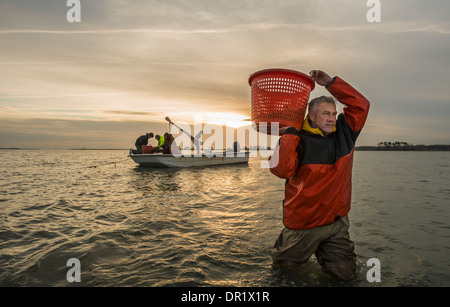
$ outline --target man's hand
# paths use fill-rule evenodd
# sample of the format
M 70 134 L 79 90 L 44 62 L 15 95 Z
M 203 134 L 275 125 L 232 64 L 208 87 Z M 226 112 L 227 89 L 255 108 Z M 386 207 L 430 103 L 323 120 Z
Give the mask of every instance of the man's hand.
M 325 86 L 334 80 L 330 76 L 324 72 L 320 70 L 313 70 L 309 72 L 310 76 L 313 78 L 316 83 L 322 86 Z
M 285 134 L 287 129 L 288 128 L 290 127 L 280 127 L 279 130 L 279 135 L 281 136 Z

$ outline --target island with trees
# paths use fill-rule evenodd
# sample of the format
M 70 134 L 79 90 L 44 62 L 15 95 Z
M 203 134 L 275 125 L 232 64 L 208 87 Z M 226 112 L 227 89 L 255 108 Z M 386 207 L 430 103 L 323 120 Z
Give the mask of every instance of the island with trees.
M 356 150 L 367 151 L 371 150 L 380 151 L 450 151 L 450 145 L 443 145 L 439 144 L 431 145 L 422 145 L 424 144 L 415 145 L 411 143 L 397 141 L 393 142 L 387 141 L 382 142 L 378 142 L 377 146 L 360 146 L 356 147 Z

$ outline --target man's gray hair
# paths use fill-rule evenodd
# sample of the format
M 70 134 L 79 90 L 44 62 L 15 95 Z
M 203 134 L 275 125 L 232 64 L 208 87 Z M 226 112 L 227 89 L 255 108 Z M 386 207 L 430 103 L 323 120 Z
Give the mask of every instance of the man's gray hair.
M 318 109 L 318 105 L 319 107 L 320 103 L 324 102 L 332 104 L 336 106 L 336 103 L 333 97 L 329 96 L 321 96 L 311 100 L 308 105 L 309 112 L 314 114 L 317 115 Z

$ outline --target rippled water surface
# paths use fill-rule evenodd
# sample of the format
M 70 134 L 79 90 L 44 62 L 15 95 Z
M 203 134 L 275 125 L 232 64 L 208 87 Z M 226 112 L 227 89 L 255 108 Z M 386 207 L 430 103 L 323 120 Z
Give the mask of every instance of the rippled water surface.
M 190 169 L 152 169 L 139 167 L 127 157 L 127 151 L 81 151 L 1 150 L 0 156 L 0 286 L 303 286 L 450 286 L 450 179 L 450 152 L 356 152 L 353 177 L 354 184 L 350 234 L 355 243 L 358 256 L 358 275 L 355 281 L 347 283 L 336 282 L 322 272 L 314 257 L 296 272 L 282 272 L 271 267 L 272 246 L 282 228 L 281 202 L 283 198 L 284 182 L 260 167 L 260 158 L 251 158 L 248 165 L 243 165 Z M 66 278 L 69 258 L 79 258 L 81 266 L 81 283 L 69 283 Z M 371 283 L 366 279 L 369 258 L 379 258 L 381 266 L 381 283 Z

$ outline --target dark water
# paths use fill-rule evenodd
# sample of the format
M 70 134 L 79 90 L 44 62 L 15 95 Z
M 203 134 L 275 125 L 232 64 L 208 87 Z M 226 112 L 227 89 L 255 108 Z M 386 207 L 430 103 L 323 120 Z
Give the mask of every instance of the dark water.
M 0 286 L 279 286 L 450 286 L 450 175 L 450 152 L 356 152 L 353 178 L 354 186 L 350 234 L 355 243 L 358 256 L 358 275 L 355 281 L 344 283 L 334 281 L 322 272 L 314 257 L 296 272 L 282 272 L 271 267 L 272 246 L 282 228 L 281 202 L 283 198 L 284 181 L 271 175 L 267 169 L 260 169 L 260 158 L 251 158 L 248 165 L 187 169 L 149 169 L 137 167 L 127 156 L 127 151 L 31 151 L 1 150 L 0 156 Z M 81 283 L 68 283 L 66 275 L 71 268 L 66 264 L 69 258 L 79 258 Z M 366 262 L 371 258 L 379 258 L 381 282 L 368 282 L 366 275 L 370 268 Z

